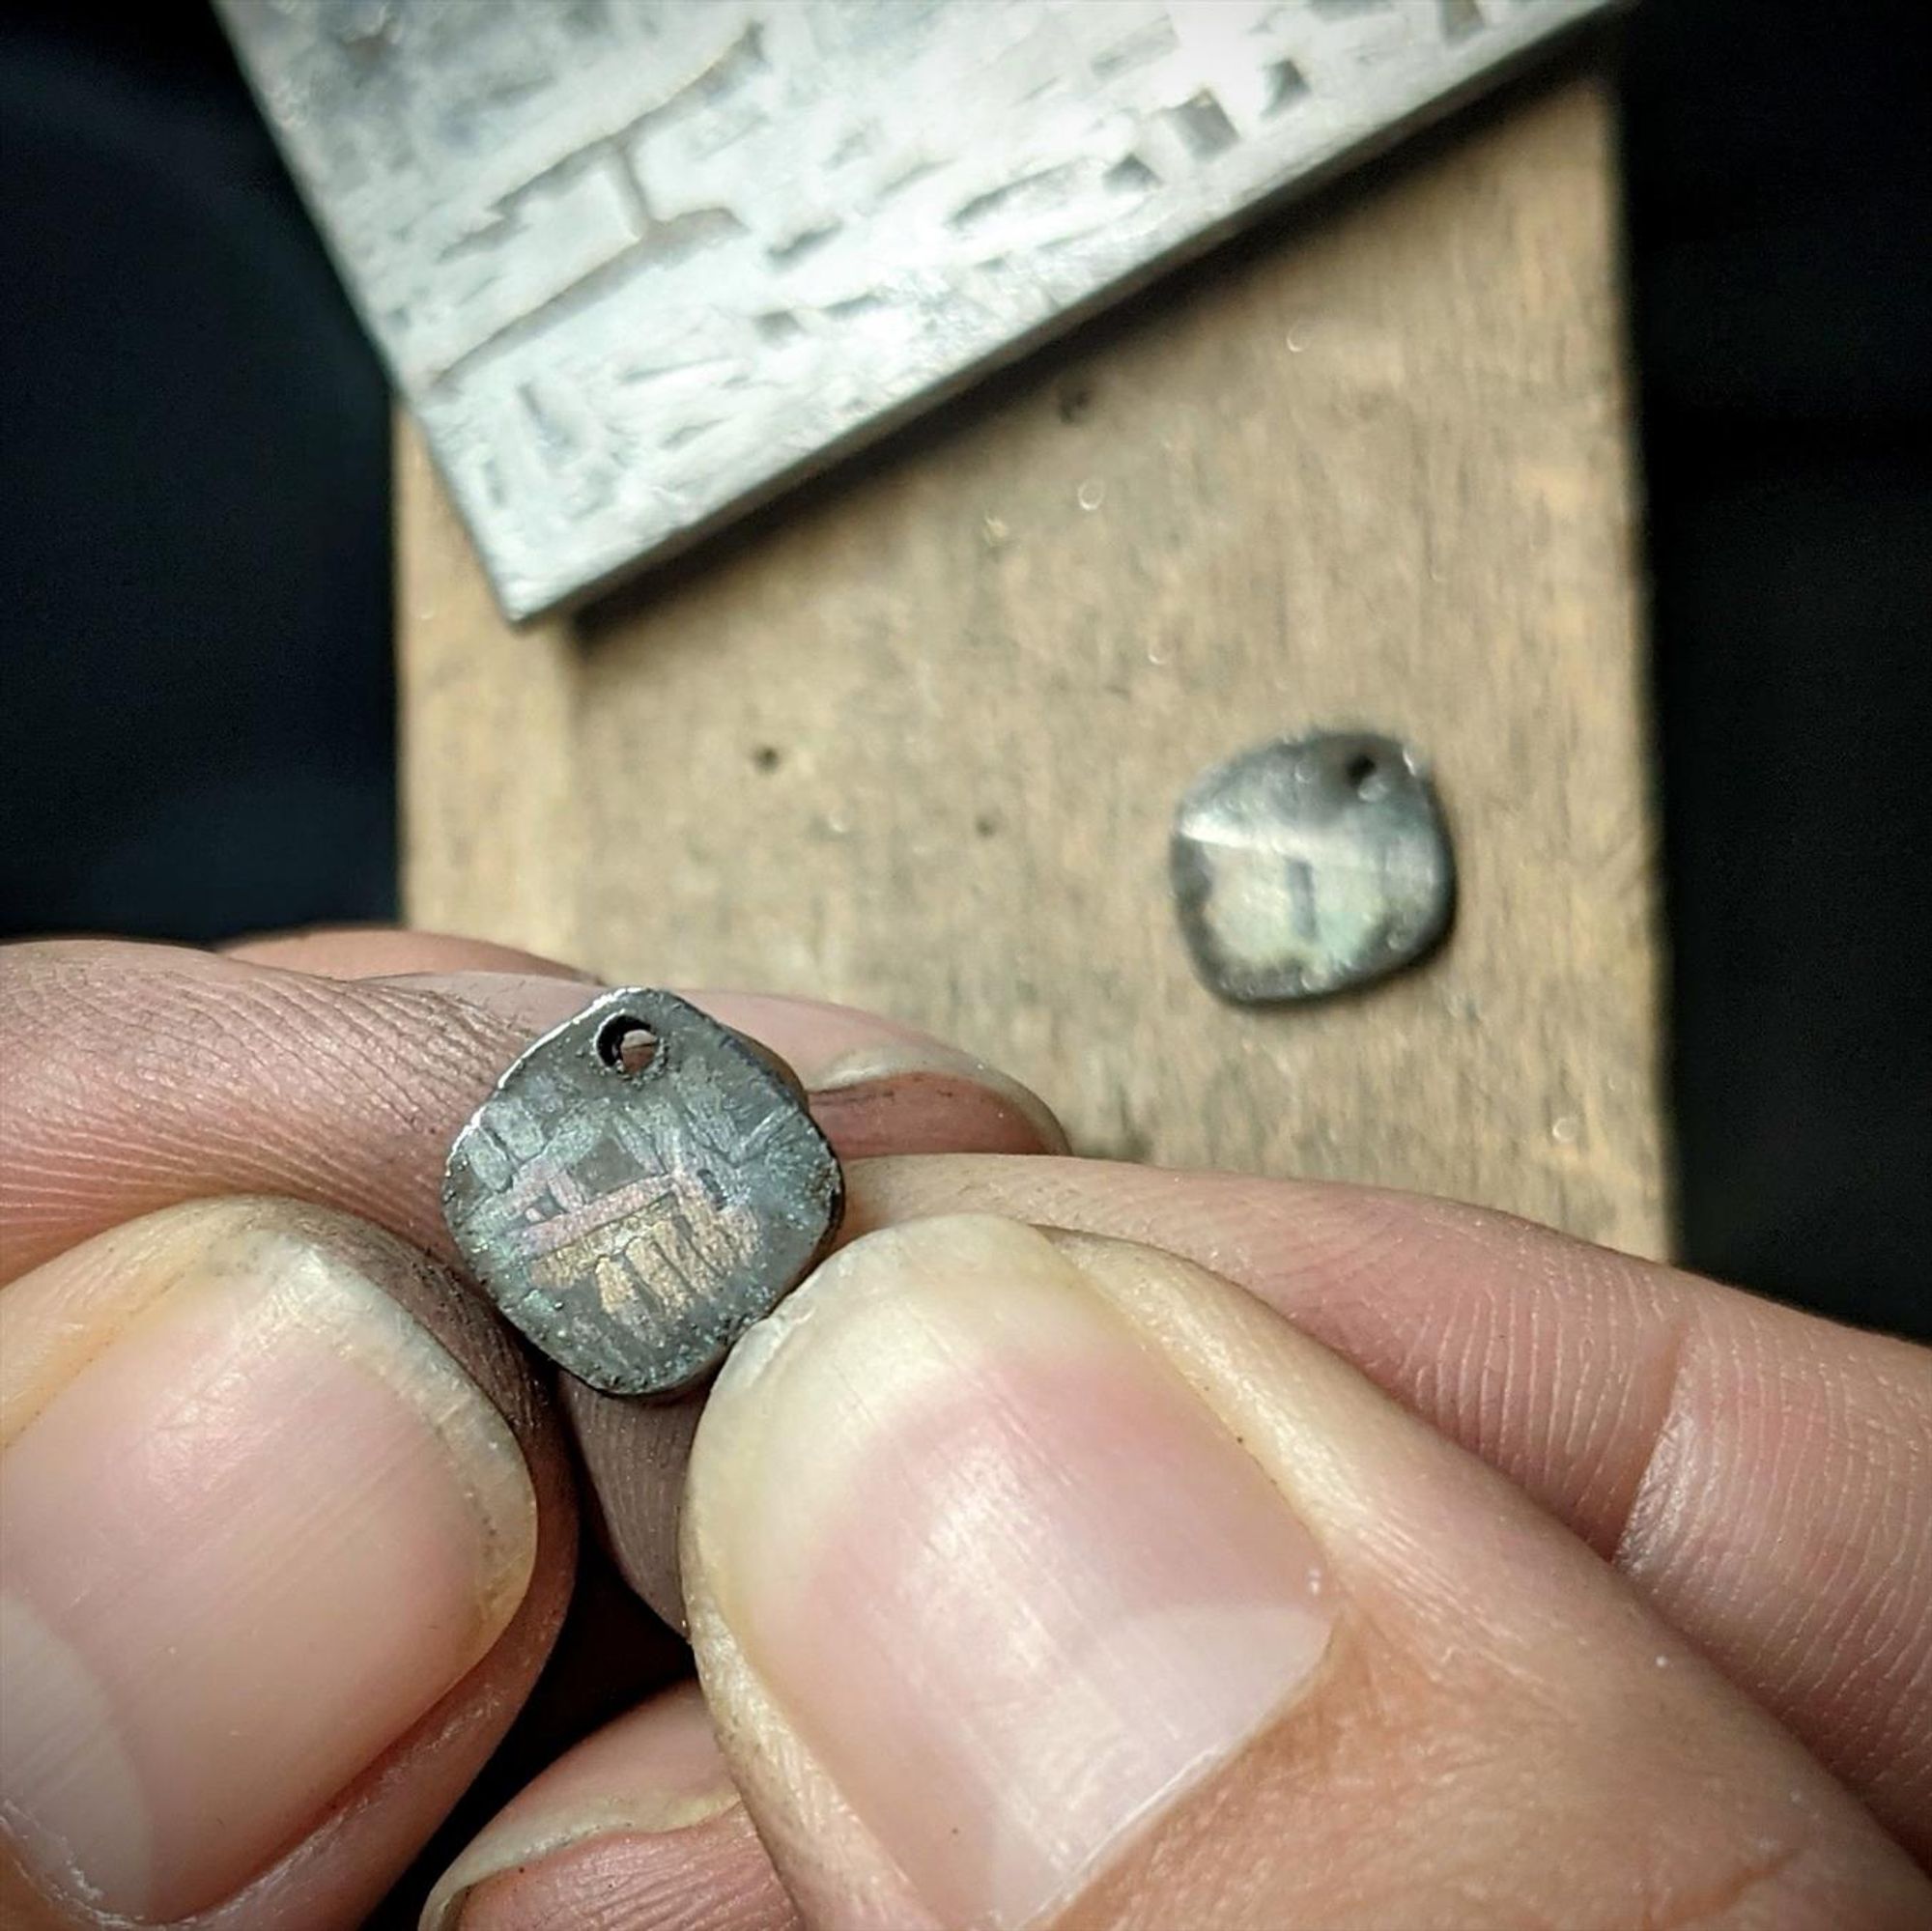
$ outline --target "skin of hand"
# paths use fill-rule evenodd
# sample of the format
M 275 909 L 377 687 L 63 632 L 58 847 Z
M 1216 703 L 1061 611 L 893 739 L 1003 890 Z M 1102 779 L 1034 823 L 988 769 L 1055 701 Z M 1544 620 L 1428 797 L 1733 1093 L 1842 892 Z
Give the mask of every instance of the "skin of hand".
M 736 1350 L 704 1403 L 615 1412 L 569 1400 L 454 1276 L 435 1199 L 448 1139 L 522 1043 L 589 996 L 582 975 L 474 943 L 364 932 L 269 941 L 232 955 L 78 941 L 0 951 L 0 1925 L 350 1926 L 363 1921 L 479 1772 L 516 1795 L 448 1861 L 422 1913 L 431 1931 L 878 1931 L 1571 1925 L 1904 1927 L 1932 1921 L 1932 1356 L 1480 1210 L 1362 1190 L 1073 1161 L 1043 1107 L 998 1074 L 889 1022 L 803 1001 L 697 995 L 798 1068 L 848 1168 L 844 1244 Z M 676 1652 L 639 1612 L 596 1626 L 581 1612 L 598 1564 L 687 1625 L 698 1677 L 516 1760 L 500 1747 L 566 1676 L 639 1693 Z M 579 1656 L 554 1649 L 581 1561 Z

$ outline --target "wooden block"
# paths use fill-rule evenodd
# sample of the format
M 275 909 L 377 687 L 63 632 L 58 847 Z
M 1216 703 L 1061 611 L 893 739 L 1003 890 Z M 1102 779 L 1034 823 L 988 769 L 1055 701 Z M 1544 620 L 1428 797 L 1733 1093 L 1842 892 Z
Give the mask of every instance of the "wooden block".
M 1666 1244 L 1654 863 L 1605 87 L 1588 76 L 1510 102 L 1170 286 L 696 558 L 578 622 L 509 633 L 412 433 L 401 438 L 401 611 L 410 912 L 416 922 L 569 956 L 616 979 L 799 991 L 878 1008 L 923 1025 L 1016 1072 L 1058 1107 L 1083 1150 L 1169 1163 L 1356 1178 L 1491 1203 L 1641 1252 Z M 1463 892 L 1455 934 L 1434 962 L 1364 995 L 1319 1007 L 1237 1010 L 1217 1004 L 1191 978 L 1167 894 L 1164 855 L 1174 800 L 1204 765 L 1270 735 L 1329 724 L 1373 725 L 1411 739 L 1432 760 L 1457 840 Z

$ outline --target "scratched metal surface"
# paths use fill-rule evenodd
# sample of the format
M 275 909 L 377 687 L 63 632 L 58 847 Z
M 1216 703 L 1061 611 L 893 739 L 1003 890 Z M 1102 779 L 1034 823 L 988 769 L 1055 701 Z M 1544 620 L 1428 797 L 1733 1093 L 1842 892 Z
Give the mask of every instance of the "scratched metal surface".
M 837 1227 L 843 1199 L 838 1162 L 800 1098 L 745 1042 L 677 997 L 652 988 L 621 988 L 603 995 L 526 1048 L 453 1143 L 442 1186 L 445 1220 L 468 1267 L 507 1319 L 560 1366 L 602 1392 L 627 1395 L 674 1393 L 717 1368 L 735 1336 L 770 1311 L 801 1278 Z M 655 1057 L 639 1071 L 613 1065 L 601 1040 L 634 1022 L 655 1037 Z
M 526 617 L 566 602 L 676 548 L 1272 201 L 1432 113 L 1549 36 L 1617 0 L 217 0 L 241 57 L 447 479 L 507 612 Z

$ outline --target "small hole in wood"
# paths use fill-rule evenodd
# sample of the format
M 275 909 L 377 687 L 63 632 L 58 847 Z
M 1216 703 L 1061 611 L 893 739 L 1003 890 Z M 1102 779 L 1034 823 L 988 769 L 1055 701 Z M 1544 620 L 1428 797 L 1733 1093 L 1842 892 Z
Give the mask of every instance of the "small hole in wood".
M 1378 767 L 1376 759 L 1367 753 L 1358 752 L 1348 763 L 1345 772 L 1347 782 L 1361 796 L 1371 796 L 1379 788 L 1378 784 Z
M 595 1049 L 602 1064 L 614 1072 L 627 1076 L 639 1074 L 648 1068 L 657 1058 L 660 1042 L 654 1031 L 631 1015 L 618 1014 L 606 1021 L 598 1031 Z

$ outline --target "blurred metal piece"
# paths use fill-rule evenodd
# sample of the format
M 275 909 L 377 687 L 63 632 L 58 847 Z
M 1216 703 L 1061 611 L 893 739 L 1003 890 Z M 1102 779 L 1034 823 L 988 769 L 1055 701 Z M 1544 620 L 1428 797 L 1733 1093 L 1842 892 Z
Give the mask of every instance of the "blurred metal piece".
M 642 559 L 665 554 L 1227 231 L 1254 212 L 1435 114 L 1542 41 L 1618 0 L 216 0 L 233 42 L 371 327 L 420 419 L 507 613 L 521 619 L 592 591 Z
M 1444 935 L 1454 908 L 1454 860 L 1437 800 L 1415 753 L 1396 739 L 1369 733 L 1335 732 L 1262 745 L 1211 769 L 1184 795 L 1177 812 L 1169 858 L 1182 931 L 1199 976 L 1211 991 L 1235 1003 L 1258 1003 L 1317 997 L 1373 981 L 1419 958 Z
M 608 993 L 525 1049 L 453 1143 L 441 1194 L 446 1221 L 463 1261 L 502 1313 L 547 1356 L 596 1390 L 618 1395 L 664 1395 L 693 1385 L 717 1368 L 736 1336 L 774 1307 L 801 1279 L 836 1231 L 843 1203 L 838 1162 L 784 1070 L 737 1035 L 669 993 L 634 987 Z

